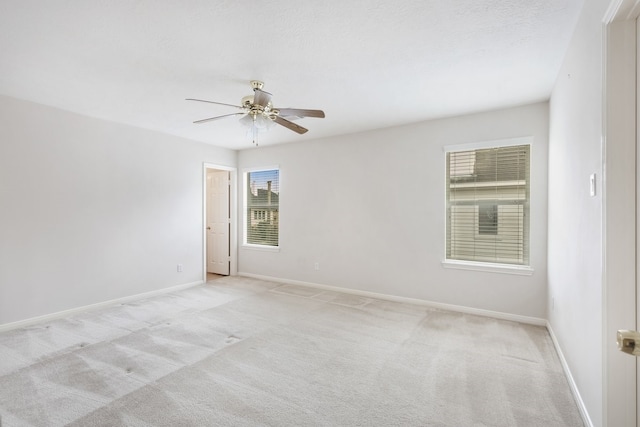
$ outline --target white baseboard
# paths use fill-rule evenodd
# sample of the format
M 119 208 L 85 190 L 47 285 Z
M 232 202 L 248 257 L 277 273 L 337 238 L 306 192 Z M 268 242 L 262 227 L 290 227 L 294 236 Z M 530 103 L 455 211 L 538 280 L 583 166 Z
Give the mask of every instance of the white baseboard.
M 301 281 L 288 279 L 279 278 L 242 272 L 238 272 L 239 276 L 247 277 L 280 283 L 302 286 L 345 293 L 355 295 L 397 302 L 409 303 L 434 308 L 499 319 L 540 326 L 547 326 L 547 320 L 539 318 L 500 312 L 450 304 L 441 303 L 418 299 L 371 292 L 333 286 Z
M 550 323 L 547 320 L 546 326 L 555 348 L 564 371 L 566 377 L 584 423 L 588 427 L 595 427 L 589 415 L 583 400 L 573 377 L 570 369 L 561 349 Z
M 189 283 L 177 285 L 162 289 L 120 298 L 70 309 L 45 315 L 0 325 L 0 332 L 11 330 L 53 320 L 59 318 L 98 308 L 116 304 L 120 304 L 142 299 L 173 292 L 199 285 L 204 283 L 203 280 Z

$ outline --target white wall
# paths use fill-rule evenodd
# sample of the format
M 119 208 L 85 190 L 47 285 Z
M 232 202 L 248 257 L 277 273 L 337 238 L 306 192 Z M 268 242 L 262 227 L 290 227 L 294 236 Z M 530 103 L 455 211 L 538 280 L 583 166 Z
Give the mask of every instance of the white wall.
M 602 125 L 602 22 L 609 0 L 587 0 L 578 23 L 575 33 L 553 91 L 550 104 L 549 187 L 549 245 L 548 252 L 549 320 L 568 364 L 592 422 L 597 426 L 603 425 L 602 398 L 602 244 L 602 149 L 601 145 Z M 589 175 L 597 173 L 598 194 L 594 198 L 589 195 Z
M 546 273 L 548 103 L 539 103 L 522 107 L 427 122 L 365 133 L 242 151 L 238 155 L 239 173 L 244 168 L 279 165 L 281 170 L 280 224 L 280 253 L 239 248 L 239 272 L 254 274 L 425 300 L 533 317 L 544 318 L 546 313 Z M 531 263 L 536 272 L 531 276 L 446 269 L 440 264 L 444 257 L 445 223 L 445 159 L 442 147 L 447 145 L 533 135 L 531 184 Z M 320 270 L 314 271 L 314 262 L 319 262 Z
M 0 324 L 11 322 L 122 297 L 202 280 L 202 162 L 235 166 L 236 152 L 153 132 L 82 116 L 36 104 L 0 96 Z M 185 265 L 182 273 L 177 272 L 177 263 Z

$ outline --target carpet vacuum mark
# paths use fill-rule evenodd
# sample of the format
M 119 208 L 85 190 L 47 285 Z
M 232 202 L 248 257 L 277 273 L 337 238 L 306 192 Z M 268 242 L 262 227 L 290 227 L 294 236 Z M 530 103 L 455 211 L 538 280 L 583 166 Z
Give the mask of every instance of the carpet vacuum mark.
M 186 290 L 124 304 L 115 305 L 44 323 L 0 333 L 0 426 L 469 426 L 584 426 L 546 328 L 536 326 L 320 290 L 239 277 L 228 277 Z

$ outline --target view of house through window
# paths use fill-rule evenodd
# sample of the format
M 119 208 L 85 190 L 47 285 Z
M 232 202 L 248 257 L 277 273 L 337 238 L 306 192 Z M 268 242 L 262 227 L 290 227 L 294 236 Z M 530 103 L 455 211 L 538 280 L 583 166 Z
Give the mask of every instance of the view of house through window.
M 530 145 L 517 145 L 473 150 L 448 152 L 446 158 L 446 198 L 447 206 L 446 259 L 506 264 L 529 265 L 529 205 Z
M 279 169 L 272 169 L 247 172 L 245 176 L 245 191 L 246 209 L 245 216 L 246 220 L 245 229 L 245 243 L 248 244 L 270 246 L 279 246 Z
M 496 235 L 498 231 L 498 204 L 495 202 L 489 202 L 487 203 L 479 203 L 478 208 L 478 233 L 486 235 Z

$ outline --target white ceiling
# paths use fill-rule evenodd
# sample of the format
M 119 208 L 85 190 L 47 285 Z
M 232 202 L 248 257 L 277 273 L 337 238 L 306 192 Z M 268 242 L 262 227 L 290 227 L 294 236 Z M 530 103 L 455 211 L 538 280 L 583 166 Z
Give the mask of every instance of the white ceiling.
M 523 104 L 548 99 L 584 0 L 287 0 L 269 1 L 247 0 L 81 0 L 59 1 L 31 0 L 0 0 L 0 94 L 36 102 L 91 116 L 142 127 L 234 149 L 251 148 L 245 129 L 232 117 L 199 125 L 191 124 L 194 120 L 235 112 L 229 107 L 185 101 L 189 97 L 235 104 L 252 92 L 248 82 L 253 79 L 265 81 L 264 90 L 272 93 L 275 107 L 324 109 L 326 119 L 306 118 L 296 122 L 310 129 L 304 136 L 278 126 L 259 138 L 260 146 L 350 133 L 416 122 L 428 119 Z

